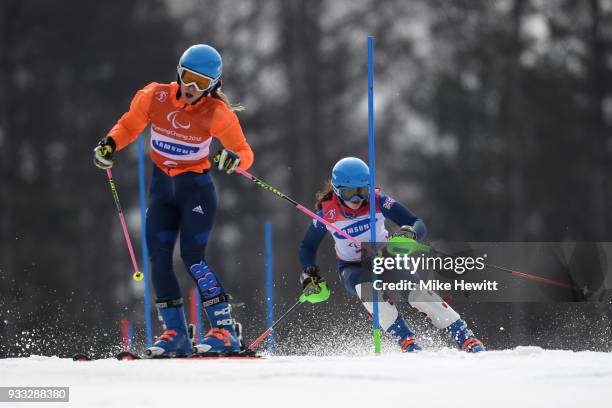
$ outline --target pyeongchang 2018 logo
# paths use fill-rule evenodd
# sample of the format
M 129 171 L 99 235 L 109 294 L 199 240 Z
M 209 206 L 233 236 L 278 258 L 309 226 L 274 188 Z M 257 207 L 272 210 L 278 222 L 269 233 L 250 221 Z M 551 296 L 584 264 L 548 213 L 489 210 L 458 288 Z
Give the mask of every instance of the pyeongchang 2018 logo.
M 187 124 L 183 124 L 178 121 L 177 118 L 179 111 L 172 111 L 167 115 L 167 119 L 172 125 L 175 129 L 189 129 L 192 125 L 188 122 Z

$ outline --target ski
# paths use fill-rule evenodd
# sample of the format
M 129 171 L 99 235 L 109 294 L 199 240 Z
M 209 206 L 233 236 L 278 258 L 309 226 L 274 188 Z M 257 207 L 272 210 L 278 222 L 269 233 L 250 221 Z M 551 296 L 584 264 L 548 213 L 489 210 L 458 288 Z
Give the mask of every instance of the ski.
M 249 360 L 254 359 L 264 359 L 264 357 L 250 350 L 244 350 L 240 352 L 228 354 L 207 353 L 205 354 L 193 355 L 182 357 L 162 357 L 148 358 L 143 355 L 127 351 L 123 351 L 115 355 L 115 358 L 120 361 L 145 360 L 201 360 L 224 359 Z M 104 358 L 94 358 L 87 354 L 82 353 L 78 353 L 72 356 L 73 361 L 79 362 L 99 360 L 106 359 Z
M 210 353 L 202 354 L 194 354 L 189 356 L 179 357 L 160 357 L 148 358 L 142 355 L 126 351 L 118 353 L 116 357 L 120 361 L 143 360 L 184 360 L 196 360 L 219 359 L 235 359 L 239 360 L 250 359 L 260 359 L 264 357 L 248 350 L 238 352 L 227 354 Z
M 72 356 L 73 361 L 91 361 L 95 359 L 86 354 L 82 353 L 77 353 Z

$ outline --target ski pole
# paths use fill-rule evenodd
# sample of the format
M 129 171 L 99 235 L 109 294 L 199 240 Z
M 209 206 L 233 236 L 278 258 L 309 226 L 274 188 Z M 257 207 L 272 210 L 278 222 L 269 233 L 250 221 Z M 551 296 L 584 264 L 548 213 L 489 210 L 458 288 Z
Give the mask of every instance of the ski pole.
M 488 263 L 483 263 L 485 267 L 499 271 L 509 273 L 513 276 L 523 279 L 530 280 L 541 283 L 580 291 L 580 292 L 584 297 L 590 292 L 586 287 L 580 288 L 576 285 L 542 277 L 514 270 L 504 267 Z M 430 251 L 440 256 L 453 257 L 453 255 L 440 251 L 433 247 L 434 246 L 423 244 L 415 241 L 411 242 L 391 243 L 391 245 L 406 245 L 409 249 L 409 253 L 419 251 L 428 252 Z
M 568 283 L 563 282 L 556 280 L 541 277 L 523 272 L 513 270 L 509 268 L 504 267 L 488 263 L 483 263 L 485 267 L 499 271 L 509 273 L 513 276 L 520 278 L 537 282 L 569 289 L 577 290 L 586 297 L 589 291 L 586 287 L 580 288 L 578 286 Z M 451 255 L 438 250 L 432 247 L 430 247 L 433 252 L 440 255 L 445 256 L 451 256 Z
M 298 306 L 303 303 L 299 300 L 279 318 L 254 341 L 248 346 L 248 350 L 253 350 L 273 331 L 274 327 L 278 324 L 294 311 Z
M 288 201 L 301 211 L 334 230 L 357 245 L 362 245 L 359 240 L 349 235 L 313 212 L 309 210 L 294 200 L 260 179 L 252 175 L 248 172 L 237 167 L 235 171 L 242 175 L 261 187 Z M 526 273 L 505 268 L 490 264 L 484 264 L 489 268 L 511 273 L 513 276 L 524 279 L 531 280 L 541 283 L 558 286 L 566 288 L 578 290 L 585 296 L 588 292 L 588 288 L 579 288 L 574 285 L 533 275 Z M 451 255 L 435 250 L 435 248 L 420 243 L 416 243 L 421 247 L 420 250 L 432 250 L 440 255 L 447 256 Z
M 134 271 L 133 276 L 134 281 L 143 281 L 144 275 L 139 271 L 138 267 L 131 242 L 126 224 L 125 218 L 120 203 L 112 174 L 111 168 L 105 170 L 109 181 L 113 195 L 114 200 L 117 208 L 119 217 L 122 227 L 124 235 L 128 248 L 130 254 L 133 267 Z
M 327 226 L 351 241 L 357 245 L 361 245 L 361 242 L 344 231 L 335 226 L 316 214 L 286 195 L 262 180 L 252 175 L 248 172 L 239 168 L 236 168 L 236 172 L 242 175 L 259 186 L 273 193 L 279 197 L 291 203 L 299 210 Z

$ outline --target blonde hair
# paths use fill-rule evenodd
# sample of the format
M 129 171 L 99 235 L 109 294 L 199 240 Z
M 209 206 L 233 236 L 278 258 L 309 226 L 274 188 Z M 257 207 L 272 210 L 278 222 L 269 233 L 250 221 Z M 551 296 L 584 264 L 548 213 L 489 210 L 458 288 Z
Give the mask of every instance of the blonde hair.
M 224 102 L 232 112 L 240 112 L 246 110 L 244 106 L 239 103 L 232 105 L 229 100 L 226 94 L 221 91 L 222 82 L 221 78 L 210 93 L 210 96 L 220 100 Z

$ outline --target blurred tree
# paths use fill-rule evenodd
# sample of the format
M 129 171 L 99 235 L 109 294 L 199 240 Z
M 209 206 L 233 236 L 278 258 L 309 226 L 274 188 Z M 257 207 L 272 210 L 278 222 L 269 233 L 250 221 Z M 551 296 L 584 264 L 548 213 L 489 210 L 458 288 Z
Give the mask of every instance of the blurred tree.
M 130 272 L 119 259 L 125 259 L 125 244 L 119 239 L 110 240 L 115 229 L 104 226 L 118 224 L 104 175 L 91 165 L 92 148 L 128 106 L 131 95 L 140 87 L 157 78 L 172 78 L 175 61 L 176 25 L 168 19 L 162 1 L 107 2 L 85 6 L 74 1 L 51 3 L 43 1 L 2 1 L 2 53 L 0 137 L 2 198 L 0 210 L 2 218 L 0 250 L 0 268 L 3 272 L 2 292 L 4 302 L 19 302 L 20 317 L 7 312 L 10 330 L 16 332 L 53 319 L 55 313 L 65 313 L 66 320 L 80 319 L 91 322 L 99 321 L 104 312 L 117 313 L 113 295 L 118 285 L 125 285 Z M 135 179 L 136 172 L 133 166 L 122 180 Z M 93 306 L 102 299 L 101 307 L 83 308 L 88 302 Z M 118 173 L 123 176 L 120 163 Z
M 609 123 L 605 117 L 604 108 L 609 97 L 610 68 L 603 63 L 609 55 L 610 33 L 600 27 L 610 19 L 610 7 L 602 7 L 603 2 L 571 2 L 541 3 L 518 0 L 493 4 L 486 2 L 425 2 L 430 9 L 428 29 L 433 43 L 432 52 L 421 57 L 426 68 L 415 76 L 419 79 L 403 89 L 408 106 L 433 125 L 434 133 L 428 136 L 437 142 L 429 156 L 424 148 L 405 152 L 423 167 L 413 170 L 420 174 L 434 224 L 432 232 L 435 236 L 453 239 L 490 240 L 525 240 L 604 239 L 610 229 L 609 195 L 602 180 L 609 175 Z M 411 132 L 406 136 L 417 141 L 421 135 Z M 588 222 L 583 217 L 585 209 L 590 213 Z
M 248 108 L 239 117 L 255 153 L 254 173 L 308 206 L 337 159 L 351 154 L 367 159 L 366 36 L 376 36 L 376 110 L 378 161 L 377 176 L 381 186 L 427 221 L 432 239 L 471 240 L 606 240 L 611 230 L 610 164 L 612 0 L 557 1 L 514 0 L 498 1 L 386 0 L 383 8 L 376 0 L 209 1 L 167 0 L 91 3 L 4 0 L 0 7 L 0 258 L 0 315 L 2 343 L 25 327 L 49 318 L 80 320 L 87 326 L 112 327 L 121 312 L 140 318 L 142 291 L 129 284 L 129 261 L 104 174 L 91 165 L 91 149 L 127 108 L 134 92 L 151 81 L 174 81 L 178 55 L 192 43 L 211 43 L 221 51 L 224 59 L 224 92 Z M 219 215 L 207 256 L 228 282 L 228 289 L 252 307 L 240 315 L 260 325 L 263 320 L 263 220 L 274 221 L 277 284 L 280 299 L 293 299 L 297 290 L 297 245 L 309 220 L 290 206 L 238 176 L 215 175 L 221 202 Z M 135 147 L 118 154 L 114 171 L 135 243 L 139 246 Z M 336 267 L 333 251 L 327 245 L 318 259 L 324 270 Z M 186 284 L 190 281 L 179 260 L 176 270 Z M 10 317 L 19 308 L 21 317 Z

